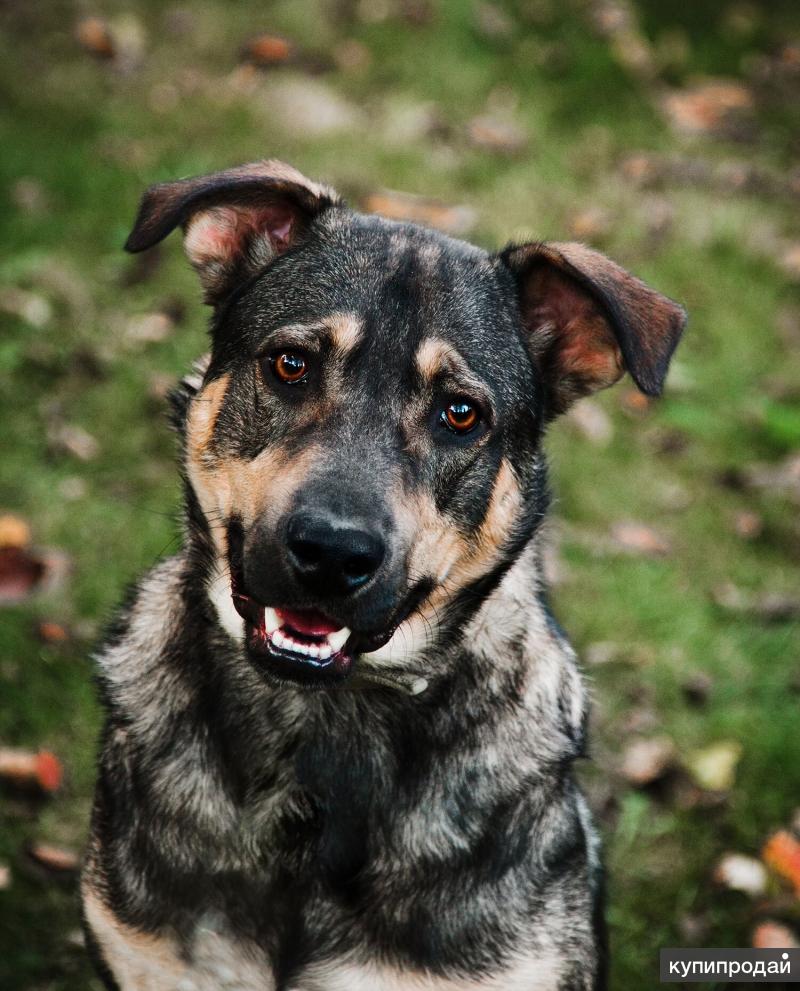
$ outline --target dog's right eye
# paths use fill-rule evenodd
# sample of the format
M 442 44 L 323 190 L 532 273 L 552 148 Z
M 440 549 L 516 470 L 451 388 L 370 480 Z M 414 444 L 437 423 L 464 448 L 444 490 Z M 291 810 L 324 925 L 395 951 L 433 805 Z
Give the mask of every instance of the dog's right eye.
M 307 379 L 309 362 L 301 352 L 288 350 L 279 352 L 269 356 L 266 363 L 274 378 L 284 384 L 296 385 L 302 383 Z

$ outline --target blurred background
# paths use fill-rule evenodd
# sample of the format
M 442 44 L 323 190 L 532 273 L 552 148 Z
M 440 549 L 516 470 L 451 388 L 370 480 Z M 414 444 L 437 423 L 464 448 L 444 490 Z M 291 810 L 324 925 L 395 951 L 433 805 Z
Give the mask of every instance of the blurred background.
M 661 401 L 650 403 L 626 384 L 578 405 L 549 434 L 555 500 L 548 566 L 557 613 L 581 652 L 594 694 L 591 759 L 581 771 L 606 839 L 614 989 L 656 987 L 657 950 L 663 946 L 799 945 L 800 915 L 800 15 L 796 2 L 630 0 L 284 0 L 279 2 L 0 2 L 0 324 L 0 985 L 4 990 L 98 988 L 81 949 L 74 881 L 89 814 L 99 716 L 92 685 L 91 646 L 129 581 L 180 542 L 179 489 L 163 397 L 204 348 L 206 315 L 177 237 L 141 257 L 120 250 L 144 186 L 272 155 L 330 182 L 361 208 L 420 220 L 494 248 L 513 238 L 577 238 L 605 251 L 690 310 L 690 325 Z

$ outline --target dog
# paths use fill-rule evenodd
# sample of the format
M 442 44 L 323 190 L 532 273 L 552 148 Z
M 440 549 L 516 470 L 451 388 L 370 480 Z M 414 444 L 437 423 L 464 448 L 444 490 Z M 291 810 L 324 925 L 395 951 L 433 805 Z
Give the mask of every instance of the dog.
M 577 243 L 521 243 L 494 254 L 426 228 L 353 212 L 331 189 L 276 161 L 263 161 L 207 176 L 156 185 L 146 191 L 126 249 L 148 250 L 178 226 L 212 312 L 210 357 L 173 396 L 173 417 L 182 443 L 186 539 L 179 554 L 156 565 L 131 593 L 99 653 L 99 686 L 106 714 L 91 830 L 81 885 L 87 943 L 108 988 L 156 991 L 588 991 L 605 985 L 601 863 L 597 836 L 571 767 L 585 751 L 586 695 L 574 652 L 548 609 L 542 574 L 542 521 L 549 499 L 541 443 L 547 425 L 579 397 L 615 383 L 626 371 L 646 395 L 658 395 L 685 323 L 685 311 L 604 256 Z

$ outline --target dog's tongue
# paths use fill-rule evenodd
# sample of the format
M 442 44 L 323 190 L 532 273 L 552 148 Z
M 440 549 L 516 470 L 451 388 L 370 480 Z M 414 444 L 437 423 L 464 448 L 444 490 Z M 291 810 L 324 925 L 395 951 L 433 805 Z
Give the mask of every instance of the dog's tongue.
M 323 637 L 340 629 L 342 625 L 331 621 L 320 612 L 316 610 L 297 610 L 277 609 L 276 612 L 282 625 L 290 628 L 299 634 L 314 637 Z

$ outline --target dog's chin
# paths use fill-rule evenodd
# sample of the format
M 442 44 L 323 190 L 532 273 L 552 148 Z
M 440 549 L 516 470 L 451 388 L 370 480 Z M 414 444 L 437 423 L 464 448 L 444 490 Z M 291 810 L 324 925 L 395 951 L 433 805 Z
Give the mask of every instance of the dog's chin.
M 379 649 L 392 638 L 393 629 L 377 634 L 361 635 L 344 626 L 340 626 L 318 610 L 278 608 L 261 605 L 250 597 L 234 590 L 232 596 L 234 606 L 244 621 L 246 650 L 251 663 L 269 679 L 311 688 L 319 688 L 343 682 L 352 672 L 359 654 Z

